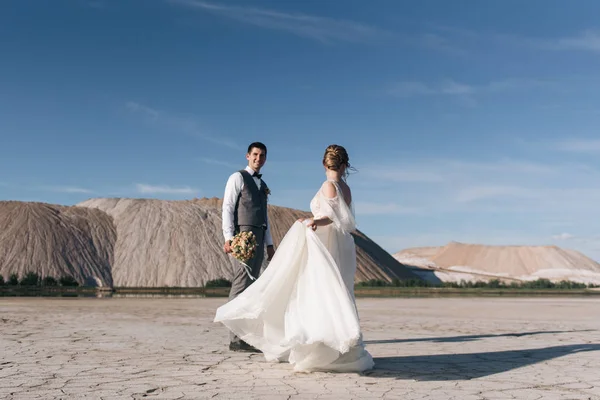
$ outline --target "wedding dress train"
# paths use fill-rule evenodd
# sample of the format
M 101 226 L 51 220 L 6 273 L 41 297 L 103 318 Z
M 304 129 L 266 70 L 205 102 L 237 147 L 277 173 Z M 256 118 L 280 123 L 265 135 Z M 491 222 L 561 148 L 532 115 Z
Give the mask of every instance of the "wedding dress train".
M 296 371 L 315 371 L 360 372 L 374 367 L 373 359 L 363 345 L 354 295 L 354 276 L 356 269 L 356 252 L 354 240 L 350 232 L 355 229 L 353 207 L 346 204 L 339 183 L 331 181 L 335 185 L 337 193 L 334 198 L 327 198 L 320 189 L 310 203 L 311 211 L 316 218 L 329 217 L 333 223 L 313 231 L 300 222 L 295 222 L 286 234 L 269 265 L 261 276 L 237 297 L 217 309 L 214 321 L 222 323 L 243 340 L 262 351 L 267 361 L 290 362 Z

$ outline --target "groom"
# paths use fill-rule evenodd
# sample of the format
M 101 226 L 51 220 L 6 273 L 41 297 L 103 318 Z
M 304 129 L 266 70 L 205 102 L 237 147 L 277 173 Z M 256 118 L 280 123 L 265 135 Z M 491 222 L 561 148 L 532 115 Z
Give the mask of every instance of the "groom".
M 266 162 L 267 150 L 265 145 L 259 142 L 249 144 L 246 156 L 248 163 L 246 168 L 232 174 L 227 181 L 223 202 L 222 213 L 222 226 L 225 243 L 223 247 L 225 253 L 231 253 L 231 238 L 240 231 L 252 231 L 257 239 L 257 248 L 254 256 L 247 264 L 250 268 L 253 277 L 258 278 L 264 257 L 264 246 L 267 245 L 267 260 L 271 260 L 274 254 L 274 249 L 267 212 L 267 197 L 270 190 L 261 178 L 260 170 Z M 236 297 L 248 287 L 252 282 L 240 264 L 235 270 L 229 297 L 229 301 Z M 243 341 L 231 332 L 229 349 L 235 351 L 243 351 L 258 352 L 258 350 Z

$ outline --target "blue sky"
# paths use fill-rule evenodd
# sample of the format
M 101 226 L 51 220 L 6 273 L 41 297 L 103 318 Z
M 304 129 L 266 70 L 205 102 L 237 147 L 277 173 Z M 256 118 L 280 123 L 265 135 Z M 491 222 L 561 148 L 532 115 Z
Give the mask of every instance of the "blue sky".
M 600 1 L 526 1 L 336 1 L 52 0 L 10 0 L 0 3 L 0 199 L 74 204 L 92 197 L 136 197 L 174 199 L 222 196 L 228 174 L 245 165 L 245 147 L 254 140 L 264 141 L 270 150 L 263 177 L 272 189 L 272 204 L 305 209 L 324 177 L 320 160 L 327 144 L 344 144 L 358 172 L 350 177 L 360 228 L 391 253 L 412 246 L 443 245 L 453 240 L 470 243 L 529 245 L 547 244 L 576 249 L 600 261 L 600 131 Z

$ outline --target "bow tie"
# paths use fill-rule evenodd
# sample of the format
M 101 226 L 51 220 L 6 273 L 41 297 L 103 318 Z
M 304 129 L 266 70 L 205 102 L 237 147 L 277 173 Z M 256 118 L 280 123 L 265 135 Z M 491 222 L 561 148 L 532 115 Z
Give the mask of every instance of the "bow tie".
M 263 175 L 255 172 L 254 171 L 253 176 L 259 178 L 257 179 L 261 179 L 262 176 Z

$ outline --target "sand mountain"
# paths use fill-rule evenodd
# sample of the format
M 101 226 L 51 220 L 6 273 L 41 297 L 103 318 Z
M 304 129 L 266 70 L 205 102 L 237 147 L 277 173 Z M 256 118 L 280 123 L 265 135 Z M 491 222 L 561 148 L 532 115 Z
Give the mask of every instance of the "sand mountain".
M 73 275 L 79 282 L 94 280 L 104 286 L 153 287 L 167 286 L 176 287 L 202 286 L 206 281 L 219 278 L 230 279 L 234 268 L 239 268 L 237 262 L 222 252 L 221 213 L 221 200 L 216 198 L 175 201 L 147 199 L 100 198 L 88 200 L 70 207 L 40 203 L 16 202 L 0 202 L 0 222 L 5 229 L 0 236 L 0 272 L 6 279 L 12 272 L 23 273 L 33 271 L 45 276 Z M 358 269 L 356 281 L 375 279 L 390 280 L 394 278 L 408 279 L 417 277 L 360 231 L 356 233 Z M 269 205 L 274 243 L 278 245 L 286 232 L 297 218 L 310 215 L 299 210 Z
M 0 209 L 0 273 L 5 279 L 15 272 L 21 277 L 27 272 L 36 272 L 42 276 L 52 276 L 56 279 L 69 274 L 82 283 L 89 279 L 97 278 L 102 285 L 112 285 L 111 266 L 113 262 L 113 248 L 116 238 L 116 231 L 111 217 L 98 210 L 79 207 L 68 207 L 43 203 L 8 201 L 1 201 Z
M 427 247 L 404 249 L 393 256 L 403 264 L 413 266 L 411 270 L 423 277 L 433 278 L 432 274 L 442 281 L 469 280 L 488 280 L 498 278 L 506 280 L 528 280 L 544 278 L 554 281 L 567 280 L 578 282 L 600 284 L 600 264 L 582 254 L 574 250 L 563 249 L 556 246 L 495 246 L 452 242 L 445 246 L 439 247 Z

